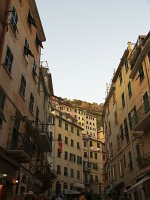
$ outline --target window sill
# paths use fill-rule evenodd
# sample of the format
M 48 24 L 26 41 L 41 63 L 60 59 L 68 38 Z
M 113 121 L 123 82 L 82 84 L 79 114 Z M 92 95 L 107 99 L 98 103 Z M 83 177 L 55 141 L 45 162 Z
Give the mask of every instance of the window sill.
M 3 65 L 3 67 L 7 73 L 10 79 L 12 79 L 12 73 L 7 70 L 9 69 L 7 69 L 5 64 L 1 64 Z
M 23 56 L 26 63 L 28 66 L 29 60 L 28 56 L 23 53 Z
M 33 111 L 29 108 L 29 110 L 31 114 L 32 115 L 33 115 Z
M 36 78 L 37 75 L 33 75 L 33 74 L 32 72 L 33 81 L 34 79 L 35 83 L 37 83 Z
M 17 29 L 15 32 L 14 28 L 10 22 L 10 25 L 12 32 L 16 39 L 17 37 L 17 33 L 19 33 Z
M 23 100 L 25 101 L 25 97 L 21 92 L 19 89 L 19 93 Z

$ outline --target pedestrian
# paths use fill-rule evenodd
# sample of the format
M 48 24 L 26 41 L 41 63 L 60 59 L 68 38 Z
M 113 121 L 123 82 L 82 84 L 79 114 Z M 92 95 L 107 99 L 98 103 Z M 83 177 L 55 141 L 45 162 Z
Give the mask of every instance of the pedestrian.
M 79 195 L 79 200 L 92 200 L 92 198 L 91 194 L 87 192 L 84 192 Z
M 57 200 L 62 200 L 61 196 L 59 194 L 56 199 Z

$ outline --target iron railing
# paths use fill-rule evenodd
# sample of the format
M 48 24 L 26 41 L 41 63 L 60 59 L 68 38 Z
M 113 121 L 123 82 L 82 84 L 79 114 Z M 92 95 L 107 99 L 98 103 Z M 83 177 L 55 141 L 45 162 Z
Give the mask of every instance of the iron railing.
M 17 151 L 21 150 L 25 152 L 30 158 L 32 158 L 33 150 L 33 145 L 31 141 L 30 140 L 29 136 L 27 134 L 23 134 L 21 135 L 20 133 L 16 134 L 13 133 L 12 138 L 10 142 L 9 149 L 7 150 L 19 150 Z
M 150 110 L 150 96 L 147 101 L 145 101 L 142 105 L 134 114 L 131 120 L 132 124 L 131 122 L 132 128 L 133 131 L 135 127 L 136 129 L 136 127 L 139 123 L 147 114 Z

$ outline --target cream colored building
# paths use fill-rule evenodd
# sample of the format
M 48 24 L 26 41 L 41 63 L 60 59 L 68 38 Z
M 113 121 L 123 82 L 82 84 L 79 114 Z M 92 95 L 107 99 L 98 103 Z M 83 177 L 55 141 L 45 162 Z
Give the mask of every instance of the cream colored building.
M 40 59 L 42 43 L 46 40 L 36 4 L 34 0 L 29 0 L 25 1 L 19 0 L 0 0 L 0 139 L 0 199 L 7 200 L 9 196 L 13 197 L 13 194 L 22 195 L 32 189 L 37 194 L 48 189 L 47 178 L 50 180 L 50 169 L 46 153 L 51 151 L 51 145 L 48 131 L 47 130 L 47 114 L 50 108 L 50 97 L 53 93 L 51 76 L 48 71 L 49 70 L 40 66 Z M 10 187 L 7 187 L 6 183 L 9 183 Z
M 106 159 L 106 154 L 104 150 L 104 135 L 102 127 L 97 134 L 97 122 L 96 117 L 90 114 L 84 110 L 80 108 L 78 108 L 72 107 L 63 103 L 63 100 L 57 97 L 52 97 L 51 101 L 54 106 L 64 114 L 68 114 L 75 118 L 78 125 L 78 126 L 82 127 L 82 135 L 83 139 L 82 143 L 83 149 L 82 147 L 83 166 L 82 164 L 83 178 L 83 182 L 86 187 L 86 190 L 98 194 L 103 193 L 104 189 L 104 177 L 103 170 Z M 90 172 L 88 169 L 87 171 L 89 164 L 90 166 Z
M 52 165 L 57 174 L 57 177 L 54 183 L 52 190 L 52 194 L 66 194 L 70 191 L 72 192 L 78 190 L 76 191 L 80 191 L 84 189 L 83 178 L 82 163 L 83 165 L 82 152 L 82 129 L 81 127 L 77 125 L 77 120 L 70 115 L 62 112 L 61 111 L 54 108 L 54 111 L 52 111 L 51 116 L 53 119 L 55 124 L 54 128 L 53 139 L 53 146 Z
M 92 138 L 87 135 L 83 135 L 83 169 L 84 183 L 88 192 L 99 194 L 103 194 L 104 190 L 104 182 L 103 169 L 106 157 L 103 150 L 104 150 L 103 142 L 101 140 Z
M 139 36 L 137 42 L 134 46 L 129 42 L 117 69 L 114 75 L 110 89 L 104 105 L 104 131 L 106 138 L 106 144 L 108 155 L 106 167 L 109 186 L 106 191 L 106 194 L 112 195 L 112 198 L 116 200 L 126 192 L 135 200 L 140 199 L 144 200 L 150 197 L 149 189 L 149 184 L 150 178 L 149 174 L 150 166 L 150 149 L 148 145 L 150 138 L 149 134 L 150 126 L 150 117 L 149 101 L 150 87 L 149 83 L 150 79 L 149 63 L 150 59 L 150 34 L 146 36 Z

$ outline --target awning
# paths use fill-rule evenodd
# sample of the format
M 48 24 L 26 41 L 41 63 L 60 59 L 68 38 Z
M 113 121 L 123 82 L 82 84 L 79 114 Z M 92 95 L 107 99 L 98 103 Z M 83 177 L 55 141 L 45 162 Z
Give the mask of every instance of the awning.
M 146 176 L 143 178 L 135 184 L 128 190 L 127 191 L 128 195 L 129 194 L 132 192 L 136 191 L 137 189 L 139 189 L 137 190 L 142 189 L 143 185 L 143 183 L 150 179 L 150 176 Z
M 80 183 L 74 183 L 74 187 L 76 188 L 85 189 L 85 185 Z

